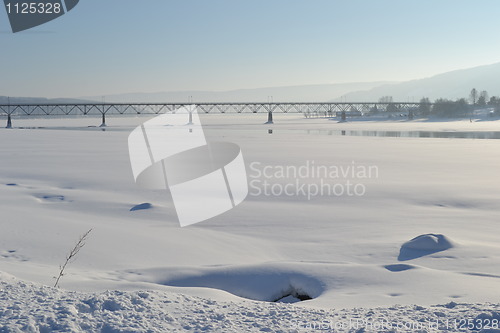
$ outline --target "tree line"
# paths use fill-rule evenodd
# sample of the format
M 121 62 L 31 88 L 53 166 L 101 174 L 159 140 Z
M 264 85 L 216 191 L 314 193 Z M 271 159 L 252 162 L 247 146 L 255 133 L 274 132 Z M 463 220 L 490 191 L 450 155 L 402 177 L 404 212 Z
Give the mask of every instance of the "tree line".
M 500 97 L 496 96 L 489 97 L 488 91 L 484 90 L 479 92 L 476 88 L 473 88 L 470 93 L 468 99 L 462 98 L 456 100 L 452 100 L 444 98 L 439 98 L 434 101 L 433 105 L 428 97 L 424 97 L 420 100 L 418 109 L 410 111 L 412 118 L 415 112 L 422 116 L 455 117 L 471 117 L 476 109 L 481 108 L 489 107 L 493 108 L 496 115 L 500 116 Z M 398 104 L 392 104 L 393 100 L 392 96 L 384 96 L 379 99 L 379 103 L 388 103 L 386 110 L 388 112 L 399 112 Z

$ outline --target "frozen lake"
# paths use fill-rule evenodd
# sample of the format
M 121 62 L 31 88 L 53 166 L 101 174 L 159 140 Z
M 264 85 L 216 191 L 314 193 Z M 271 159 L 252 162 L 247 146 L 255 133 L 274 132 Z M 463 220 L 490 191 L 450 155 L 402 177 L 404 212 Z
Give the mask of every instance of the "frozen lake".
M 99 118 L 69 119 L 17 119 L 13 125 L 26 129 L 0 130 L 2 161 L 0 165 L 0 200 L 3 204 L 1 237 L 2 271 L 22 279 L 50 286 L 65 255 L 83 231 L 94 229 L 88 241 L 61 281 L 62 289 L 95 292 L 107 290 L 158 290 L 239 303 L 245 300 L 272 301 L 287 297 L 293 301 L 305 295 L 312 299 L 297 304 L 302 307 L 318 309 L 389 306 L 396 304 L 419 304 L 423 306 L 453 302 L 499 302 L 500 250 L 498 228 L 500 213 L 498 170 L 500 163 L 499 121 L 410 122 L 370 121 L 339 123 L 325 119 L 305 119 L 298 115 L 276 115 L 274 125 L 264 125 L 264 114 L 250 115 L 210 115 L 201 118 L 208 140 L 234 142 L 240 146 L 244 157 L 250 189 L 246 201 L 228 212 L 196 225 L 180 228 L 170 194 L 166 191 L 138 189 L 133 179 L 128 155 L 127 138 L 130 131 L 148 118 L 108 118 L 108 128 L 87 127 L 99 125 Z M 193 210 L 203 206 L 203 202 L 193 202 Z

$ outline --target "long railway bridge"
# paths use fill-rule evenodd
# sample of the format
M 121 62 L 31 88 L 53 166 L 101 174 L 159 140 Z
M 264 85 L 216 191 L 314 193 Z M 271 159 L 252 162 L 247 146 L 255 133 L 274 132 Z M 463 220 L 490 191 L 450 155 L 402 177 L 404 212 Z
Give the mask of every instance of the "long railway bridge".
M 414 112 L 432 107 L 433 103 L 401 102 L 382 103 L 377 102 L 275 102 L 233 103 L 229 102 L 215 103 L 90 103 L 42 104 L 0 104 L 0 115 L 7 117 L 7 128 L 12 128 L 12 117 L 36 117 L 82 115 L 97 115 L 102 117 L 102 126 L 106 125 L 106 115 L 112 115 L 149 114 L 154 115 L 171 112 L 185 106 L 195 106 L 199 112 L 210 113 L 267 113 L 267 123 L 273 123 L 273 113 L 277 112 L 286 113 L 302 113 L 306 116 L 343 117 L 363 114 L 369 112 L 380 112 L 395 111 L 405 113 L 410 116 Z

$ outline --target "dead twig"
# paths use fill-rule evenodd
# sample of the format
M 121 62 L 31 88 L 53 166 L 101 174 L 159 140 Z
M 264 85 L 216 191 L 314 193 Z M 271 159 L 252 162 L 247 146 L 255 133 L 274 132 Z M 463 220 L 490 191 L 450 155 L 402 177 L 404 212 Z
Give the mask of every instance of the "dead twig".
M 60 266 L 60 270 L 59 274 L 56 279 L 54 286 L 55 287 L 57 287 L 60 280 L 64 274 L 66 267 L 73 258 L 77 255 L 80 250 L 85 244 L 85 242 L 92 229 L 89 229 L 87 232 L 80 236 L 79 240 L 72 250 L 70 252 L 66 258 L 66 260 L 64 264 Z

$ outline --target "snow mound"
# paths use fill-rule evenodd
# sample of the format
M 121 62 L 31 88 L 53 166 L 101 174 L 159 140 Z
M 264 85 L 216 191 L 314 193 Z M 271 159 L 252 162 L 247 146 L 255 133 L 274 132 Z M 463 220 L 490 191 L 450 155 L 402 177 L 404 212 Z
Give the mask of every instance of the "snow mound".
M 308 300 L 316 298 L 322 294 L 324 287 L 320 281 L 313 277 L 292 269 L 282 267 L 262 266 L 246 266 L 244 267 L 221 267 L 206 269 L 191 270 L 184 272 L 180 272 L 169 278 L 161 280 L 160 284 L 175 287 L 203 287 L 222 290 L 243 298 L 260 301 L 271 302 L 295 302 Z
M 409 270 L 417 268 L 415 266 L 404 264 L 394 264 L 392 265 L 386 265 L 383 267 L 392 272 L 400 272 Z
M 133 211 L 142 210 L 150 209 L 154 206 L 150 203 L 142 203 L 137 205 L 136 205 L 129 210 L 131 211 Z
M 426 235 L 421 235 L 403 244 L 402 247 L 404 248 L 416 250 L 431 251 L 442 251 L 454 247 L 451 243 L 444 235 L 438 234 L 424 234 Z
M 453 246 L 452 242 L 448 238 L 441 234 L 425 234 L 416 237 L 405 243 L 401 247 L 400 254 L 398 260 L 409 260 L 424 256 L 452 248 Z

